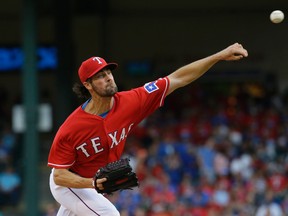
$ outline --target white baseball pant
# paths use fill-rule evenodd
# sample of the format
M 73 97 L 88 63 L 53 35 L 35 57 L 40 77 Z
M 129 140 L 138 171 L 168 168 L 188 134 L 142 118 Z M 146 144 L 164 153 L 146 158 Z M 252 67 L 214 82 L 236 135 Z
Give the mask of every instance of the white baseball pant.
M 69 188 L 56 185 L 53 178 L 53 168 L 50 175 L 50 189 L 53 196 L 57 202 L 61 205 L 58 211 L 57 216 L 112 216 L 120 216 L 119 212 L 113 204 L 106 198 L 102 194 L 98 193 L 95 189 L 91 188 L 77 189 L 79 188 Z

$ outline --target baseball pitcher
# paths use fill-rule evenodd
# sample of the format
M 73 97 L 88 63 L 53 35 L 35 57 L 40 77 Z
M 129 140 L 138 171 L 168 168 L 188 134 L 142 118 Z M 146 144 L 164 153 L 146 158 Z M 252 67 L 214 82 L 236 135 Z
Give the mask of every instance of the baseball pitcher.
M 56 201 L 61 205 L 57 215 L 62 216 L 120 216 L 119 212 L 115 207 L 104 195 L 118 190 L 129 189 L 138 186 L 137 176 L 129 165 L 129 159 L 121 159 L 127 136 L 140 122 L 164 104 L 165 97 L 175 90 L 187 85 L 201 76 L 220 60 L 235 61 L 248 56 L 247 52 L 240 43 L 236 43 L 208 57 L 193 62 L 178 69 L 167 76 L 147 83 L 140 87 L 127 91 L 118 92 L 113 76 L 112 71 L 117 68 L 117 63 L 107 63 L 102 57 L 92 57 L 83 62 L 78 71 L 81 84 L 76 84 L 73 89 L 80 97 L 87 98 L 86 102 L 78 107 L 65 121 L 58 130 L 52 144 L 48 159 L 48 166 L 52 168 L 50 179 L 50 189 Z

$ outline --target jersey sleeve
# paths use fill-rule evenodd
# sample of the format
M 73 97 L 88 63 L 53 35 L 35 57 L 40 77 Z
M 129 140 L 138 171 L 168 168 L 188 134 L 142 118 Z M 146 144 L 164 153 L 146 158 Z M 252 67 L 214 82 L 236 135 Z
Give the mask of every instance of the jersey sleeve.
M 140 107 L 141 111 L 142 117 L 146 117 L 147 116 L 153 112 L 158 108 L 164 105 L 164 101 L 168 91 L 169 85 L 169 80 L 166 76 L 165 78 L 161 78 L 157 80 L 150 82 L 147 83 L 143 86 L 137 89 L 137 92 L 139 97 L 139 101 L 141 105 Z
M 75 157 L 73 147 L 65 138 L 61 136 L 61 131 L 62 130 L 58 131 L 52 144 L 48 158 L 48 166 L 55 168 L 69 168 L 73 165 L 75 161 Z

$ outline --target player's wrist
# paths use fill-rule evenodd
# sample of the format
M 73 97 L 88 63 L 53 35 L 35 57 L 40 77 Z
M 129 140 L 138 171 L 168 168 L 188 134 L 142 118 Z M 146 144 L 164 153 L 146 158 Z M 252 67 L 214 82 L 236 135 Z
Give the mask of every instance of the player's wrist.
M 92 188 L 95 188 L 95 179 L 93 178 L 92 177 L 91 182 Z

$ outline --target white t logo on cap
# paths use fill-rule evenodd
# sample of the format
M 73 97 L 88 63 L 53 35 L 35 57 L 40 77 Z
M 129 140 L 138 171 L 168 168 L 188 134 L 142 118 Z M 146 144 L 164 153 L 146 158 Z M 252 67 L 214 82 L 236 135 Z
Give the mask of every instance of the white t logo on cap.
M 102 64 L 101 58 L 99 57 L 95 57 L 91 60 L 96 61 L 98 61 L 99 64 Z

